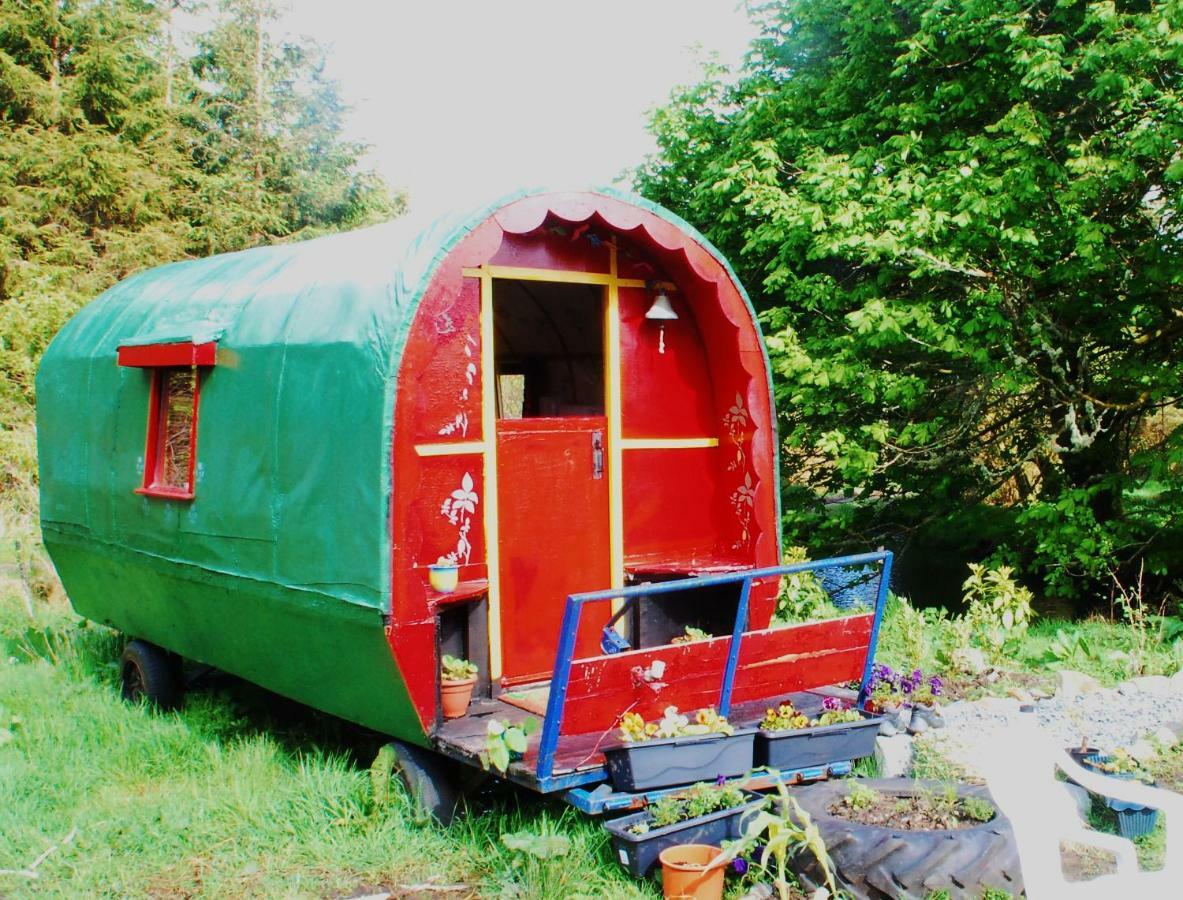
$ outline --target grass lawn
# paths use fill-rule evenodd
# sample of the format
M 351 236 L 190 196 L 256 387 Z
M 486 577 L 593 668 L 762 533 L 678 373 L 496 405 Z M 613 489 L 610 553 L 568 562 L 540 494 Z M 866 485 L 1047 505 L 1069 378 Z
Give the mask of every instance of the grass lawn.
M 8 871 L 0 875 L 0 896 L 345 896 L 391 890 L 396 896 L 659 897 L 656 882 L 637 884 L 613 861 L 599 825 L 560 804 L 506 790 L 483 799 L 482 809 L 447 830 L 416 820 L 399 786 L 386 801 L 378 803 L 368 768 L 381 742 L 377 738 L 224 676 L 192 691 L 180 713 L 160 714 L 124 703 L 118 694 L 118 635 L 80 621 L 61 604 L 43 604 L 31 622 L 13 585 L 0 583 L 0 803 L 0 870 L 24 870 L 51 848 L 30 877 Z M 560 830 L 572 840 L 568 855 L 540 861 L 508 850 L 500 843 L 500 834 L 522 830 L 543 833 Z

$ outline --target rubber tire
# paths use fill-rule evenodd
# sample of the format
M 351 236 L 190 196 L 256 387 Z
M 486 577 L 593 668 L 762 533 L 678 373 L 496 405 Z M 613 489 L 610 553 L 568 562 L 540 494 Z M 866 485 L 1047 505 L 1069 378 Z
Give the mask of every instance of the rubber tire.
M 139 639 L 133 639 L 126 644 L 121 657 L 121 692 L 123 699 L 133 703 L 143 700 L 162 710 L 174 709 L 180 705 L 183 694 L 180 658 L 157 646 Z
M 831 856 L 838 885 L 859 900 L 877 900 L 924 897 L 936 891 L 947 890 L 951 900 L 978 900 L 987 888 L 1000 889 L 1018 898 L 1023 889 L 1017 849 L 1009 821 L 1000 813 L 990 822 L 954 831 L 906 831 L 859 824 L 830 814 L 828 810 L 847 795 L 847 784 L 838 780 L 792 789 L 792 794 L 818 827 Z M 943 784 L 899 778 L 895 779 L 859 779 L 862 783 L 883 793 L 904 796 L 945 789 Z M 812 889 L 825 883 L 815 859 L 806 852 L 798 860 L 808 887 Z M 974 796 L 992 801 L 985 786 L 957 785 L 958 796 Z
M 407 791 L 417 821 L 425 824 L 430 818 L 445 826 L 450 825 L 463 803 L 463 798 L 459 785 L 455 764 L 440 754 L 418 746 L 396 740 L 389 742 L 395 754 L 395 769 Z

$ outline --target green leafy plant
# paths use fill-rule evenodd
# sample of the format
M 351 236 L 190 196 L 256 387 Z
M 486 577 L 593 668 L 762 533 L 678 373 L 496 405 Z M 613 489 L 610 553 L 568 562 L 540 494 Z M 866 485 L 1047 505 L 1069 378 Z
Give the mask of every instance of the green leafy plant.
M 1058 628 L 1043 655 L 1043 661 L 1049 664 L 1069 666 L 1079 668 L 1082 663 L 1094 662 L 1098 659 L 1085 635 L 1078 631 L 1069 632 Z
M 491 766 L 501 773 L 505 773 L 513 760 L 520 757 L 526 752 L 529 736 L 536 732 L 539 726 L 538 720 L 532 717 L 528 717 L 519 724 L 512 724 L 507 720 L 492 719 L 488 724 L 486 735 L 486 748 L 480 755 L 481 764 L 487 769 Z
M 1032 616 L 1032 593 L 1014 579 L 1014 569 L 1008 566 L 993 568 L 971 563 L 969 567 L 972 574 L 963 582 L 963 598 L 967 605 L 967 617 L 972 627 L 974 636 L 990 650 L 998 653 L 1007 642 L 1023 634 Z
M 773 619 L 774 623 L 788 623 L 830 618 L 844 614 L 831 601 L 829 595 L 813 571 L 801 571 L 782 576 Z M 782 564 L 787 565 L 809 562 L 805 547 L 795 546 L 788 549 L 783 553 Z
M 749 799 L 739 787 L 724 784 L 720 785 L 701 782 L 684 791 L 660 797 L 646 808 L 648 818 L 631 826 L 629 830 L 635 834 L 644 834 L 650 831 L 743 805 Z
M 478 670 L 476 665 L 465 659 L 445 654 L 442 658 L 441 672 L 443 680 L 454 681 L 460 681 L 467 680 L 476 676 Z
M 995 806 L 983 798 L 972 796 L 962 798 L 961 807 L 965 815 L 978 822 L 987 822 L 992 820 L 996 814 Z
M 571 840 L 567 836 L 555 833 L 539 835 L 528 831 L 511 832 L 500 835 L 500 842 L 509 850 L 522 853 L 537 859 L 548 859 L 567 855 L 571 847 Z
M 777 778 L 776 791 L 769 805 L 759 811 L 745 824 L 741 838 L 728 844 L 724 851 L 725 857 L 733 859 L 744 854 L 754 854 L 754 862 L 772 882 L 782 900 L 789 900 L 794 883 L 792 868 L 795 858 L 804 853 L 809 853 L 816 859 L 827 887 L 833 895 L 837 893 L 833 875 L 833 865 L 824 841 L 817 826 L 791 795 L 782 781 Z
M 842 803 L 851 808 L 859 810 L 868 809 L 881 800 L 883 795 L 878 791 L 866 785 L 857 779 L 849 779 L 847 795 L 842 799 Z
M 626 742 L 636 742 L 654 739 L 659 739 L 720 733 L 730 735 L 734 733 L 734 729 L 724 716 L 720 716 L 713 707 L 698 710 L 692 722 L 688 716 L 681 714 L 676 706 L 670 706 L 665 709 L 662 719 L 647 723 L 639 714 L 630 712 L 622 715 L 619 730 L 619 737 Z
M 906 597 L 897 597 L 897 602 L 893 610 L 894 624 L 899 636 L 899 650 L 903 659 L 921 662 L 930 652 L 930 643 L 928 631 L 928 623 L 924 612 L 914 607 Z
M 762 311 L 783 440 L 784 526 L 789 542 L 836 543 L 928 529 L 964 549 L 981 542 L 1001 545 L 1048 594 L 1101 597 L 1108 563 L 1146 557 L 1149 573 L 1179 578 L 1182 355 L 1178 353 L 1177 270 L 1168 264 L 1131 275 L 1128 260 L 1174 258 L 1183 167 L 1178 155 L 1180 83 L 1159 73 L 1177 71 L 1180 19 L 1171 4 L 914 2 L 901 6 L 845 0 L 782 0 L 749 4 L 760 30 L 746 64 L 737 71 L 710 70 L 651 116 L 657 150 L 636 173 L 639 190 L 699 226 L 733 263 Z M 1139 123 L 1173 123 L 1164 130 L 1131 125 L 1133 108 Z M 1096 110 L 1078 102 L 1088 96 L 1106 98 Z

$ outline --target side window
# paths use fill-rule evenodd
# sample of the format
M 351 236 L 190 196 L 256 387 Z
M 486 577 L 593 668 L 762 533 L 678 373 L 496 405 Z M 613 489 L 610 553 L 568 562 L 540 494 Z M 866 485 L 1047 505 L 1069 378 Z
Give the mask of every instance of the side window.
M 194 498 L 200 394 L 202 383 L 214 361 L 216 347 L 212 344 L 166 344 L 119 348 L 119 365 L 150 369 L 151 381 L 142 485 L 135 490 L 140 494 L 175 499 L 190 499 Z
M 153 372 L 152 398 L 146 448 L 143 493 L 189 498 L 193 496 L 193 483 L 196 460 L 197 410 L 200 374 L 196 367 L 183 368 L 160 368 Z

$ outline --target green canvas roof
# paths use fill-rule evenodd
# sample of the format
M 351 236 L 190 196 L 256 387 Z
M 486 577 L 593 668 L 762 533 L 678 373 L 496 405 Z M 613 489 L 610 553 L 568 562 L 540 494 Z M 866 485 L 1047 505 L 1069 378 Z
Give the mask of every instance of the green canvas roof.
M 47 539 L 103 542 L 115 551 L 190 563 L 213 576 L 227 574 L 280 584 L 370 607 L 389 608 L 390 450 L 396 376 L 410 322 L 436 266 L 463 237 L 499 208 L 538 191 L 523 191 L 465 212 L 436 218 L 411 215 L 360 231 L 161 266 L 124 279 L 84 308 L 62 329 L 45 354 L 37 379 L 43 526 Z M 142 479 L 149 373 L 115 363 L 119 345 L 218 340 L 218 366 L 202 387 L 194 500 L 181 503 L 133 494 Z M 710 246 L 691 226 L 641 198 L 603 189 L 599 192 L 651 210 Z

